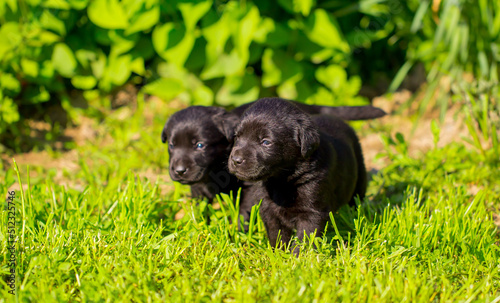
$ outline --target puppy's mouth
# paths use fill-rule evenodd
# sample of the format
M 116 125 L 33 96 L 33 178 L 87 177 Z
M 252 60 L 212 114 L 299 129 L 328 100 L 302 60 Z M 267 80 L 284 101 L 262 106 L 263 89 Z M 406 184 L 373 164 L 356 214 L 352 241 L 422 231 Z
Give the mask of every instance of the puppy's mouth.
M 173 181 L 178 182 L 185 185 L 192 185 L 201 181 L 202 180 L 204 175 L 202 171 L 200 171 L 196 173 L 190 173 L 186 172 L 185 174 L 181 176 L 177 174 L 174 172 L 170 171 L 170 176 Z
M 237 178 L 243 181 L 249 181 L 253 182 L 267 179 L 267 175 L 265 173 L 263 169 L 254 170 L 256 169 L 254 169 L 250 170 L 239 167 L 234 167 L 236 166 L 230 164 L 229 169 L 230 173 L 234 174 Z
M 196 181 L 188 180 L 176 178 L 172 178 L 172 180 L 180 183 L 186 185 L 192 185 L 198 182 Z

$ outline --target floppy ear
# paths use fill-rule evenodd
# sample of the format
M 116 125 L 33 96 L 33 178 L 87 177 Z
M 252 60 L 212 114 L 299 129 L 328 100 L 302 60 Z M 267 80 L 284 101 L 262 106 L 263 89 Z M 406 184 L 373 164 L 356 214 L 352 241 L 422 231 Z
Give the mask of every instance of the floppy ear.
M 162 143 L 166 143 L 168 140 L 168 135 L 170 131 L 172 123 L 173 124 L 175 124 L 174 117 L 177 115 L 175 114 L 174 114 L 167 120 L 162 131 L 161 136 Z
M 167 139 L 168 139 L 167 137 L 166 126 L 165 126 L 162 132 L 161 137 L 162 143 L 166 143 Z
M 224 110 L 216 114 L 212 117 L 212 120 L 217 128 L 226 138 L 229 142 L 232 142 L 234 135 L 236 126 L 239 124 L 240 120 L 238 116 L 232 113 L 229 113 Z
M 314 122 L 307 118 L 308 119 L 297 119 L 298 127 L 297 140 L 299 144 L 301 150 L 301 154 L 305 159 L 309 158 L 312 154 L 318 147 L 320 143 L 320 137 L 318 129 Z

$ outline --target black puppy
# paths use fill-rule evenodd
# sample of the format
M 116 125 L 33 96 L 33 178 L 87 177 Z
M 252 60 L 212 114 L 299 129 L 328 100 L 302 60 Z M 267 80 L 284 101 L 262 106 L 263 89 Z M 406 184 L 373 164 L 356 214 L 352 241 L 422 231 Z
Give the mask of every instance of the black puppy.
M 297 229 L 297 236 L 301 241 L 306 233 L 323 232 L 330 212 L 335 212 L 344 204 L 354 202 L 354 197 L 363 198 L 366 190 L 367 178 L 361 148 L 355 132 L 348 125 L 338 118 L 320 115 L 311 117 L 289 102 L 278 98 L 265 98 L 258 101 L 244 113 L 236 130 L 234 145 L 230 154 L 229 171 L 239 179 L 253 182 L 259 181 L 260 192 L 256 192 L 257 198 L 263 200 L 260 210 L 261 216 L 265 224 L 270 244 L 275 248 L 280 230 L 282 244 L 290 241 L 293 229 Z M 298 249 L 294 251 L 298 255 Z
M 168 142 L 169 161 L 170 165 L 169 172 L 173 181 L 191 185 L 192 198 L 207 198 L 210 203 L 217 194 L 235 192 L 238 188 L 243 187 L 240 201 L 240 213 L 247 222 L 252 207 L 257 202 L 254 194 L 246 194 L 251 183 L 238 180 L 235 176 L 229 173 L 227 169 L 227 163 L 235 127 L 239 121 L 239 117 L 252 103 L 235 108 L 232 112 L 226 112 L 223 108 L 211 107 L 193 106 L 180 111 L 171 116 L 165 125 L 161 138 L 163 143 Z M 378 108 L 370 106 L 345 107 L 312 106 L 299 103 L 294 103 L 303 110 L 312 114 L 323 113 L 331 115 L 336 115 L 343 119 L 354 120 L 372 119 L 383 116 L 385 112 Z
M 192 106 L 173 114 L 165 125 L 161 138 L 163 143 L 168 142 L 169 162 L 169 173 L 173 181 L 191 185 L 191 197 L 201 199 L 206 198 L 210 204 L 218 193 L 228 194 L 232 191 L 235 195 L 240 187 L 241 189 L 239 214 L 243 216 L 244 223 L 249 220 L 252 206 L 256 203 L 251 195 L 246 195 L 253 183 L 238 180 L 235 176 L 230 174 L 227 169 L 227 161 L 230 151 L 234 128 L 239 121 L 239 117 L 235 114 L 226 112 L 223 108 L 214 107 Z

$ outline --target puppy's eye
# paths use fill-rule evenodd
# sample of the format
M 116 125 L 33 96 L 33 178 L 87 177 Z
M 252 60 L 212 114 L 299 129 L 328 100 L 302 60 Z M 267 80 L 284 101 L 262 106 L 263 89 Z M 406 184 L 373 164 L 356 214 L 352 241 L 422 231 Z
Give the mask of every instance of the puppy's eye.
M 198 149 L 203 149 L 205 146 L 203 143 L 199 142 L 197 143 L 196 143 L 195 147 Z
M 271 145 L 271 142 L 268 140 L 265 139 L 261 141 L 261 144 L 265 146 L 267 146 Z
M 172 143 L 168 143 L 168 147 L 171 149 L 175 148 L 174 147 L 174 144 Z

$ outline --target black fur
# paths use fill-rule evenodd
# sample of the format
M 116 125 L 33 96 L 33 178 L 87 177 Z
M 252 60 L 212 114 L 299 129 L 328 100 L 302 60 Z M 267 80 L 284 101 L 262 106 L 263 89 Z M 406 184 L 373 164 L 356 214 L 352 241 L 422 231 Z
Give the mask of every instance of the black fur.
M 229 171 L 242 180 L 255 182 L 260 190 L 255 193 L 258 199 L 263 199 L 260 213 L 265 224 L 270 243 L 274 247 L 278 240 L 278 233 L 281 233 L 281 244 L 290 242 L 293 230 L 297 230 L 297 237 L 301 240 L 305 234 L 322 233 L 331 212 L 336 212 L 343 204 L 354 203 L 354 196 L 364 197 L 366 189 L 367 177 L 360 145 L 356 134 L 348 125 L 338 118 L 321 115 L 311 117 L 287 101 L 277 98 L 265 98 L 258 101 L 245 112 L 240 123 L 236 128 L 236 135 L 229 161 Z
M 227 162 L 230 151 L 235 128 L 243 111 L 248 108 L 252 103 L 236 108 L 230 112 L 218 107 L 191 106 L 172 115 L 165 125 L 161 135 L 162 143 L 169 143 L 169 159 L 170 165 L 169 172 L 172 180 L 190 185 L 193 198 L 207 198 L 210 203 L 217 194 L 234 192 L 242 186 L 242 191 L 240 203 L 240 214 L 248 221 L 251 208 L 257 201 L 255 195 L 247 193 L 251 183 L 238 180 L 235 176 L 229 173 L 227 169 Z M 382 110 L 371 106 L 361 107 L 350 107 L 338 107 L 312 106 L 299 103 L 294 104 L 311 114 L 326 113 L 334 115 L 338 112 L 340 118 L 354 120 L 380 117 L 385 114 Z M 308 140 L 315 140 L 310 137 L 310 132 L 303 132 L 300 139 L 305 149 L 300 151 L 306 155 L 314 150 L 314 146 L 307 144 Z M 197 147 L 197 143 L 202 143 L 203 147 Z M 310 121 L 306 116 L 305 121 Z
M 233 135 L 235 126 L 239 121 L 239 117 L 221 108 L 215 107 L 191 106 L 172 115 L 165 125 L 162 134 L 162 143 L 168 143 L 169 161 L 169 173 L 173 181 L 190 185 L 192 197 L 201 199 L 206 198 L 210 204 L 218 193 L 224 193 L 229 194 L 232 190 L 235 195 L 238 189 L 242 188 L 240 199 L 240 214 L 248 221 L 252 207 L 256 202 L 245 199 L 247 190 L 252 184 L 248 182 L 242 182 L 227 171 L 227 161 L 231 146 L 231 139 Z

